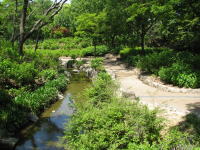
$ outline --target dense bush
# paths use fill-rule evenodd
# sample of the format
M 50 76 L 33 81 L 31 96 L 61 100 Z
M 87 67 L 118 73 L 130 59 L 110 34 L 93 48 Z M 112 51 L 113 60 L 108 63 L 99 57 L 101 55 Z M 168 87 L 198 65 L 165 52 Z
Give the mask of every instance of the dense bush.
M 122 59 L 130 65 L 132 66 L 136 66 L 142 70 L 149 73 L 152 73 L 159 76 L 162 80 L 168 83 L 179 86 L 180 87 L 192 88 L 196 88 L 200 87 L 199 76 L 200 76 L 199 69 L 200 69 L 198 64 L 200 64 L 200 57 L 199 55 L 195 55 L 190 52 L 176 52 L 176 51 L 165 48 L 147 48 L 146 51 L 145 55 L 141 55 L 140 53 L 140 49 L 136 48 L 126 48 L 122 50 L 121 49 L 120 54 Z
M 103 45 L 98 45 L 100 46 L 96 46 L 96 52 L 94 46 L 89 47 L 85 48 L 80 51 L 82 56 L 103 56 L 109 52 L 109 51 L 108 47 Z
M 0 62 L 0 78 L 2 83 L 2 81 L 4 82 L 9 80 L 12 82 L 17 85 L 25 84 L 34 82 L 34 79 L 38 72 L 37 68 L 36 70 L 34 64 L 35 63 L 27 63 L 25 62 L 21 64 L 19 64 L 8 59 L 4 59 L 4 60 Z M 13 81 L 11 81 L 12 79 Z
M 58 91 L 65 90 L 67 81 L 65 77 L 60 75 L 62 69 L 59 69 L 58 54 L 54 53 L 45 54 L 35 53 L 31 51 L 27 51 L 24 56 L 19 56 L 16 50 L 6 47 L 3 49 L 0 48 L 0 89 L 0 127 L 9 130 L 13 130 L 13 131 L 17 128 L 19 128 L 28 121 L 27 116 L 32 112 L 39 113 L 57 98 Z M 39 82 L 38 78 L 39 79 L 43 79 L 44 82 Z
M 188 87 L 195 88 L 199 88 L 200 86 L 200 81 L 199 83 L 200 78 L 199 75 L 198 75 L 195 73 L 186 74 L 182 73 L 183 74 L 179 74 L 177 78 L 177 85 L 181 87 L 185 87 L 190 88 Z
M 103 58 L 95 58 L 91 60 L 91 67 L 97 71 L 100 71 L 104 69 L 103 64 Z
M 88 149 L 92 150 L 115 149 L 146 150 L 153 149 L 151 150 L 170 149 L 180 149 L 188 147 L 194 147 L 191 138 L 187 134 L 183 134 L 176 130 L 174 130 L 165 135 L 161 136 L 161 131 L 163 127 L 162 119 L 158 118 L 156 110 L 150 110 L 146 107 L 136 102 L 131 102 L 127 100 L 120 98 L 116 97 L 117 86 L 111 79 L 109 75 L 105 73 L 100 73 L 94 83 L 92 87 L 86 90 L 85 95 L 86 101 L 84 101 L 84 105 L 76 105 L 77 109 L 76 113 L 73 116 L 65 131 L 65 135 L 63 138 L 64 143 L 68 149 Z
M 195 88 L 196 88 L 200 86 L 199 83 L 199 75 L 197 73 L 193 73 L 193 72 L 190 65 L 180 62 L 176 62 L 178 63 L 173 63 L 172 66 L 168 67 L 162 67 L 158 73 L 161 79 L 161 80 L 165 81 L 169 83 L 174 83 L 172 84 L 177 85 L 181 87 L 185 87 L 190 88 L 188 87 Z
M 172 64 L 173 60 L 173 55 L 174 55 L 172 51 L 163 51 L 159 53 L 157 52 L 152 53 L 145 56 L 141 56 L 141 57 L 137 63 L 137 67 L 141 68 L 143 70 L 148 72 L 157 74 L 160 68 L 160 67 L 169 66 Z
M 39 77 L 42 78 L 43 81 L 47 81 L 55 79 L 57 77 L 58 73 L 56 70 L 50 69 L 45 69 L 47 70 L 43 70 L 43 71 L 39 73 Z
M 85 93 L 88 100 L 89 102 L 90 100 L 91 104 L 96 104 L 103 102 L 111 102 L 109 101 L 113 98 L 115 98 L 115 90 L 117 87 L 117 85 L 113 82 L 111 78 L 108 74 L 101 72 L 100 72 L 97 77 L 94 84 L 93 83 L 93 87 L 89 89 L 87 89 L 86 93 Z
M 58 95 L 58 91 L 63 91 L 66 87 L 67 81 L 65 76 L 63 75 L 58 78 L 54 80 L 48 82 L 43 86 L 39 88 L 33 92 L 27 92 L 25 91 L 16 97 L 10 102 L 8 104 L 0 105 L 0 120 L 1 124 L 0 127 L 7 128 L 16 128 L 20 127 L 25 123 L 28 121 L 27 118 L 30 112 L 32 112 L 36 114 L 38 114 L 48 106 L 54 101 L 56 100 Z
M 43 87 L 39 88 L 35 91 L 31 93 L 28 92 L 18 96 L 14 99 L 14 102 L 19 105 L 27 108 L 32 112 L 36 113 L 40 112 L 40 110 L 45 108 L 45 106 L 47 106 L 53 101 L 51 100 L 55 100 L 58 94 L 59 89 L 60 90 L 63 90 L 66 86 L 67 81 L 66 80 L 64 76 L 62 76 L 57 79 L 47 82 Z

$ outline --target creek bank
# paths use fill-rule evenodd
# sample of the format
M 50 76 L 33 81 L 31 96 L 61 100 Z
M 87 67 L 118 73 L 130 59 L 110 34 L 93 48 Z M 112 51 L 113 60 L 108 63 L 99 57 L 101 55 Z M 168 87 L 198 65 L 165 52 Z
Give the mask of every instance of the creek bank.
M 91 82 L 85 75 L 84 73 L 73 74 L 70 70 L 69 72 L 71 76 L 70 81 L 70 82 L 65 93 L 64 94 L 64 99 L 58 101 L 53 104 L 47 109 L 42 113 L 38 121 L 32 125 L 24 129 L 20 134 L 20 141 L 19 141 L 15 150 L 27 150 L 31 149 L 46 150 L 46 149 L 51 150 L 63 150 L 63 148 L 59 147 L 59 137 L 62 137 L 64 133 L 65 124 L 66 124 L 75 110 L 73 106 L 73 102 L 78 103 L 82 101 L 82 96 L 79 95 L 84 89 L 90 86 Z
M 62 67 L 63 65 L 64 69 L 68 69 L 69 71 L 65 71 L 65 75 L 70 76 L 72 75 L 70 75 L 70 71 L 73 72 L 74 73 L 84 72 L 88 78 L 94 78 L 96 77 L 98 72 L 94 69 L 91 67 L 91 63 L 90 62 L 92 58 L 93 57 L 85 58 L 81 58 L 73 59 L 70 57 L 60 57 L 59 60 Z M 77 61 L 80 61 L 85 62 L 81 65 L 77 65 L 76 63 Z
M 5 129 L 0 129 L 0 149 L 3 150 L 13 150 L 19 141 L 19 140 L 18 136 L 17 138 L 15 133 L 19 131 L 16 131 L 15 129 L 11 132 Z M 25 126 L 29 126 L 34 123 L 36 123 L 39 119 L 38 115 L 37 115 L 33 113 L 29 113 L 27 116 L 27 121 L 25 122 L 24 123 L 19 130 L 22 130 Z M 57 97 L 55 101 L 54 99 L 52 102 L 53 103 L 56 101 L 60 101 L 60 100 L 64 99 L 63 93 L 59 92 Z
M 33 123 L 37 122 L 39 117 L 37 115 L 41 114 L 48 107 L 56 101 L 62 98 L 60 92 L 59 94 L 59 90 L 61 92 L 66 89 L 67 81 L 66 77 L 62 75 L 62 76 L 59 77 L 44 84 L 44 86 L 39 87 L 39 88 L 32 92 L 27 92 L 21 95 L 20 95 L 13 100 L 14 104 L 15 104 L 22 107 L 17 107 L 18 109 L 19 110 L 12 111 L 13 109 L 11 106 L 10 110 L 11 108 L 10 119 L 11 121 L 6 124 L 1 126 L 0 139 L 0 149 L 13 149 L 18 141 L 18 137 L 16 135 L 19 131 Z M 12 112 L 17 112 L 15 111 L 17 111 L 21 113 L 18 117 Z
M 95 79 L 98 73 L 95 69 L 91 67 L 91 61 L 93 58 L 94 57 L 85 58 L 81 58 L 73 59 L 70 57 L 64 57 L 64 56 L 59 58 L 60 62 L 61 65 L 66 69 L 71 69 L 72 72 L 76 73 L 81 72 L 85 72 L 87 76 L 88 77 L 94 79 Z M 135 93 L 132 91 L 127 89 L 119 88 L 119 90 L 116 94 L 123 97 L 135 99 L 136 97 Z M 110 75 L 113 80 L 116 80 L 117 76 L 115 72 L 111 70 L 107 69 L 105 69 L 108 74 Z M 77 61 L 84 61 L 85 63 L 80 66 L 77 66 L 75 62 Z M 69 76 L 71 76 L 69 71 L 65 71 L 65 74 Z M 105 55 L 105 59 L 110 59 L 110 55 L 108 54 L 109 55 Z

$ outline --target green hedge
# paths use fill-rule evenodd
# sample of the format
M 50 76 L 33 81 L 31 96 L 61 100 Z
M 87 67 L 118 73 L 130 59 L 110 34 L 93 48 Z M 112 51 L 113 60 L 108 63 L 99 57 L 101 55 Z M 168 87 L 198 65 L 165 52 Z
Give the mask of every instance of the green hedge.
M 109 50 L 107 46 L 103 45 L 100 45 L 96 47 L 96 53 L 94 47 L 92 46 L 85 48 L 80 49 L 64 50 L 47 50 L 43 49 L 37 50 L 37 55 L 41 55 L 42 57 L 46 57 L 51 59 L 53 58 L 57 58 L 61 56 L 69 56 L 74 58 L 88 56 L 103 56 L 108 53 L 109 53 Z M 26 50 L 26 53 L 30 55 L 34 55 L 34 50 L 29 49 L 31 50 Z M 40 62 L 41 61 L 46 61 L 44 60 L 36 60 Z
M 47 39 L 41 42 L 39 42 L 39 49 L 44 49 L 53 50 L 60 49 L 65 50 L 76 49 L 80 49 L 88 47 L 92 45 L 91 43 L 92 43 L 90 39 L 86 38 L 70 37 L 66 37 L 68 38 L 52 39 Z M 27 42 L 26 49 L 33 49 L 35 45 L 29 44 Z

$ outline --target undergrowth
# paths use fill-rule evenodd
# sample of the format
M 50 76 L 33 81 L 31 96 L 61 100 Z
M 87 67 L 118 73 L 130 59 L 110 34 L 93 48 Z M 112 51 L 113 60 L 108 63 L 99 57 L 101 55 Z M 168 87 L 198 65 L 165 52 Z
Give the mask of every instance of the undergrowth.
M 160 77 L 160 79 L 168 83 L 179 86 L 179 87 L 194 88 L 200 88 L 200 67 L 196 64 L 200 64 L 200 55 L 189 52 L 184 51 L 182 52 L 169 49 L 165 48 L 146 48 L 145 56 L 141 54 L 141 49 L 139 48 L 126 48 L 120 51 L 121 58 L 125 61 L 131 66 L 135 66 L 146 72 L 154 74 Z
M 157 110 L 149 110 L 146 106 L 142 105 L 137 102 L 131 102 L 126 99 L 117 97 L 116 94 L 118 90 L 118 86 L 116 84 L 107 73 L 100 72 L 97 78 L 94 82 L 91 88 L 89 88 L 83 93 L 84 97 L 84 102 L 76 105 L 77 110 L 74 114 L 69 124 L 66 125 L 65 134 L 63 138 L 63 142 L 67 149 L 73 149 L 71 150 L 80 149 L 99 150 L 112 149 L 149 150 L 149 149 L 154 150 L 167 150 L 174 149 L 178 150 L 187 149 L 193 149 L 197 148 L 197 142 L 193 140 L 193 136 L 186 133 L 183 133 L 176 129 L 171 130 L 167 134 L 163 135 L 161 133 L 164 127 L 163 119 L 157 116 Z

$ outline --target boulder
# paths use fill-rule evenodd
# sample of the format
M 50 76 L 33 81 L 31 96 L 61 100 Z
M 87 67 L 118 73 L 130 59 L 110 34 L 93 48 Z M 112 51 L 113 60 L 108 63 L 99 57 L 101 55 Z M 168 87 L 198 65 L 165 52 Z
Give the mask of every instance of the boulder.
M 64 95 L 62 93 L 58 93 L 58 98 L 59 100 L 63 100 L 64 99 Z
M 37 122 L 39 119 L 40 118 L 36 115 L 32 113 L 29 113 L 28 116 L 28 120 L 32 122 Z
M 123 90 L 122 88 L 121 93 L 122 91 L 122 97 L 128 98 L 132 98 L 135 99 L 136 97 L 135 93 L 133 91 L 129 90 L 125 89 L 127 90 Z
M 70 61 L 68 60 L 72 60 L 72 58 L 70 57 L 60 57 L 59 60 L 62 66 L 66 66 L 66 64 Z
M 72 76 L 70 72 L 68 71 L 64 71 L 64 74 L 69 78 Z
M 79 73 L 79 70 L 77 69 L 73 69 L 72 72 L 75 73 Z

